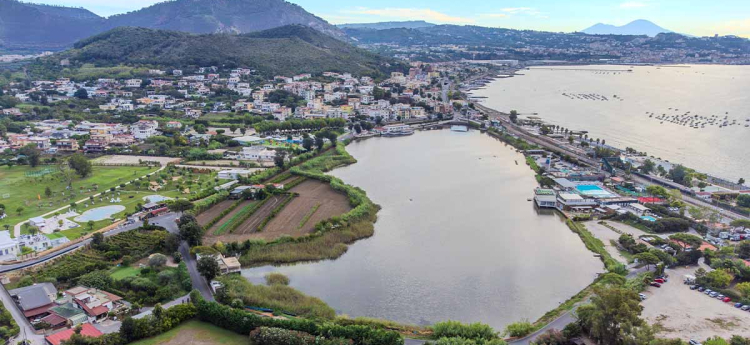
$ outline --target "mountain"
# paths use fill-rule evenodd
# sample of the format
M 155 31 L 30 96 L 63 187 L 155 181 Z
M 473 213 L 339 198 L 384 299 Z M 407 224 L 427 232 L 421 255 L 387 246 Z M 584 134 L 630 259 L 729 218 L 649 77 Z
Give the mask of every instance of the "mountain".
M 104 19 L 85 9 L 23 3 L 13 0 L 0 0 L 0 48 L 19 50 L 58 50 L 70 45 L 77 40 L 88 37 L 99 32 Z
M 72 49 L 42 58 L 27 67 L 29 72 L 37 78 L 63 72 L 59 62 L 64 59 L 69 59 L 71 72 L 85 64 L 92 64 L 98 67 L 110 67 L 119 65 L 138 66 L 154 66 L 165 69 L 204 66 L 221 66 L 225 68 L 245 67 L 255 69 L 266 76 L 283 75 L 289 76 L 302 73 L 345 72 L 376 77 L 386 75 L 392 70 L 403 70 L 403 66 L 395 61 L 356 47 L 303 25 L 290 25 L 253 33 L 241 34 L 194 34 L 182 32 L 129 27 L 117 28 L 76 43 Z
M 377 30 L 392 29 L 401 28 L 414 29 L 427 27 L 431 27 L 437 25 L 421 20 L 417 21 L 394 21 L 388 22 L 366 23 L 341 24 L 336 26 L 342 29 L 368 29 Z
M 269 29 L 287 25 L 299 24 L 308 26 L 326 34 L 340 38 L 345 37 L 339 29 L 320 18 L 306 11 L 301 7 L 283 0 L 175 0 L 156 4 L 137 11 L 108 18 L 106 27 L 111 28 L 128 26 L 181 31 L 193 33 L 245 33 Z
M 0 49 L 13 50 L 33 49 L 42 50 L 59 50 L 69 47 L 78 40 L 118 27 L 142 27 L 146 28 L 181 31 L 192 33 L 246 33 L 295 24 L 308 26 L 336 38 L 347 40 L 346 35 L 339 29 L 320 18 L 309 13 L 299 6 L 283 0 L 175 0 L 159 3 L 136 11 L 107 18 L 100 17 L 84 9 L 31 4 L 13 0 L 0 0 Z
M 636 20 L 622 26 L 617 26 L 600 23 L 594 25 L 582 31 L 583 33 L 595 35 L 645 35 L 650 37 L 654 37 L 660 33 L 671 33 L 672 31 L 663 28 L 647 20 Z

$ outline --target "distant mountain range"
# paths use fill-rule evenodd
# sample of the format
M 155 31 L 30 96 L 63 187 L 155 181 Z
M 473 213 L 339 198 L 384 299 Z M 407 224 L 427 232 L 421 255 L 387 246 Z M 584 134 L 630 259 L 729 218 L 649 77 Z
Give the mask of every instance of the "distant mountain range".
M 84 9 L 32 4 L 11 0 L 0 0 L 0 47 L 9 50 L 17 49 L 60 50 L 71 46 L 74 42 L 114 28 L 127 26 L 180 31 L 195 33 L 246 33 L 295 24 L 305 25 L 336 38 L 347 39 L 341 30 L 322 19 L 306 11 L 301 7 L 283 0 L 176 0 L 164 2 L 129 13 L 104 18 Z
M 66 58 L 70 63 L 68 70 L 73 71 L 85 64 L 93 64 L 99 67 L 148 65 L 166 69 L 205 66 L 221 66 L 225 68 L 244 67 L 254 69 L 265 76 L 284 75 L 289 76 L 302 73 L 345 72 L 376 77 L 386 76 L 391 71 L 405 71 L 404 65 L 396 61 L 354 46 L 306 26 L 290 25 L 267 30 L 244 34 L 194 34 L 182 32 L 129 27 L 120 27 L 77 42 L 73 48 L 38 60 L 26 67 L 33 77 L 46 77 L 64 74 L 60 61 Z
M 594 25 L 586 29 L 582 30 L 583 33 L 595 35 L 645 35 L 650 37 L 654 37 L 660 33 L 671 33 L 672 31 L 663 28 L 647 20 L 641 20 L 636 20 L 622 26 L 617 26 L 600 23 Z
M 419 20 L 421 21 L 395 21 L 387 22 L 365 23 L 341 24 L 336 26 L 342 29 L 367 29 L 378 30 L 391 29 L 402 28 L 413 29 L 429 27 L 435 26 L 436 24 L 429 23 L 425 21 Z

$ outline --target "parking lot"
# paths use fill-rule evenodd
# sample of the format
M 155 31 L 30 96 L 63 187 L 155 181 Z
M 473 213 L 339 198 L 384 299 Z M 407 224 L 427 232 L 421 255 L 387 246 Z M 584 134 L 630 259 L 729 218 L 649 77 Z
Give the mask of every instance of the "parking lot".
M 729 338 L 733 335 L 739 335 L 750 338 L 750 312 L 741 310 L 734 307 L 734 303 L 725 303 L 695 290 L 691 290 L 689 286 L 683 283 L 683 276 L 692 275 L 698 267 L 689 267 L 667 270 L 671 279 L 659 288 L 649 286 L 644 293 L 647 298 L 641 303 L 644 307 L 642 317 L 658 328 L 657 336 L 665 338 L 679 338 L 685 340 L 694 339 L 702 341 L 709 337 L 718 335 L 723 338 Z

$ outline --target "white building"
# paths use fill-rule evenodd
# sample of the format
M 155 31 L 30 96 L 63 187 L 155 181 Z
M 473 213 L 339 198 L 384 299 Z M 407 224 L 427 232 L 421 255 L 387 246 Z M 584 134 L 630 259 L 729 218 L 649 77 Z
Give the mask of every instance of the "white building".
M 268 149 L 262 146 L 252 146 L 248 147 L 243 147 L 243 148 L 238 157 L 238 159 L 242 160 L 261 161 L 273 161 L 276 153 L 276 151 Z
M 11 238 L 9 231 L 0 231 L 0 261 L 9 261 L 16 260 L 20 252 L 20 248 L 18 244 L 15 240 Z
M 131 133 L 135 139 L 140 140 L 144 140 L 148 138 L 159 134 L 158 129 L 158 122 L 153 120 L 140 120 L 131 126 Z
M 239 178 L 240 176 L 245 177 L 250 175 L 254 172 L 252 170 L 242 169 L 232 169 L 230 170 L 224 170 L 219 172 L 218 174 L 218 178 L 221 179 L 228 179 L 235 180 Z

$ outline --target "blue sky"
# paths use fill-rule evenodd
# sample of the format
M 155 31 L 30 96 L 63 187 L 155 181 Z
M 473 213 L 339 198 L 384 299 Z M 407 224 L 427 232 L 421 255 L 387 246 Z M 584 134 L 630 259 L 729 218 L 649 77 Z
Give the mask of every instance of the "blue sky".
M 570 32 L 580 30 L 599 22 L 620 25 L 636 19 L 648 19 L 670 30 L 698 36 L 712 35 L 716 33 L 723 35 L 734 34 L 750 38 L 750 0 L 636 0 L 632 1 L 584 0 L 460 0 L 380 0 L 376 2 L 360 0 L 289 0 L 334 24 L 402 20 L 423 20 L 444 24 L 469 24 L 496 27 Z M 30 0 L 34 2 L 84 7 L 104 16 L 135 10 L 156 3 L 160 0 Z

